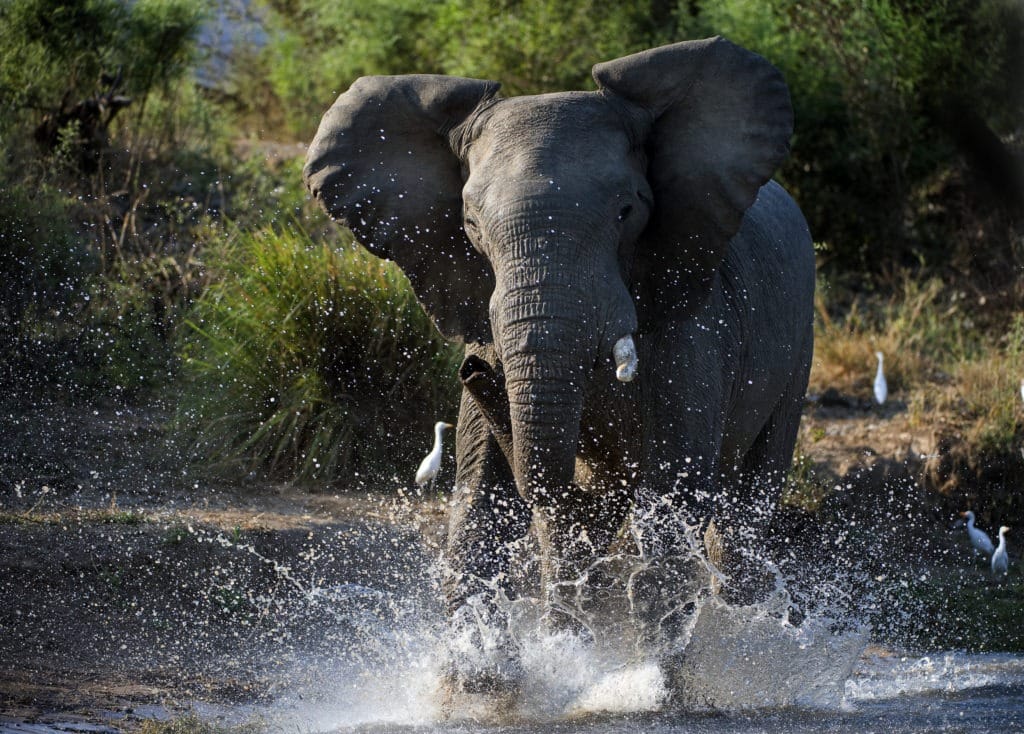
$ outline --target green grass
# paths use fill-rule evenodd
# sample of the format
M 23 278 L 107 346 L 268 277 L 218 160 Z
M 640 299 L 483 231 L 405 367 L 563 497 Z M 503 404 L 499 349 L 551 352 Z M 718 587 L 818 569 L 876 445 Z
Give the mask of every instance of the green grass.
M 1018 563 L 1011 565 L 1009 576 L 996 578 L 980 567 L 949 576 L 935 575 L 926 580 L 919 580 L 894 591 L 894 606 L 910 613 L 903 622 L 889 626 L 893 619 L 883 619 L 883 634 L 889 642 L 903 647 L 925 651 L 955 648 L 974 651 L 1024 652 L 1024 627 L 1020 623 L 1020 610 L 1024 602 L 1024 579 Z
M 369 255 L 342 233 L 335 244 L 317 242 L 296 226 L 233 233 L 219 248 L 210 246 L 211 283 L 193 308 L 181 351 L 185 381 L 177 422 L 193 439 L 199 454 L 212 462 L 294 480 L 355 479 L 377 478 L 413 467 L 429 440 L 430 427 L 436 419 L 454 419 L 459 350 L 443 341 L 419 306 L 401 270 Z

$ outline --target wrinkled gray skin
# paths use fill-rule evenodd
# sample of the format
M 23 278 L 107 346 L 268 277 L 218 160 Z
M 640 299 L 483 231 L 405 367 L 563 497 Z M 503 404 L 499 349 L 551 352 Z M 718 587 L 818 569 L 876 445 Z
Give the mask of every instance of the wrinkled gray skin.
M 762 515 L 724 497 L 750 491 L 743 475 L 778 488 L 791 460 L 812 352 L 813 249 L 805 221 L 787 192 L 769 179 L 787 153 L 793 118 L 787 88 L 778 71 L 759 56 L 717 38 L 661 47 L 594 66 L 598 91 L 501 98 L 495 82 L 429 75 L 360 78 L 327 111 L 308 153 L 304 175 L 309 189 L 332 216 L 348 225 L 365 247 L 401 266 L 438 329 L 504 375 L 512 442 L 502 450 L 500 427 L 465 390 L 458 419 L 456 495 L 448 542 L 448 602 L 452 610 L 509 568 L 508 543 L 538 528 L 547 582 L 575 578 L 588 558 L 604 550 L 639 497 L 667 497 L 696 521 L 743 525 L 748 540 L 763 530 Z M 633 382 L 618 382 L 611 354 L 617 339 L 634 337 L 640 365 Z M 641 539 L 646 554 L 670 553 L 673 534 L 650 528 Z

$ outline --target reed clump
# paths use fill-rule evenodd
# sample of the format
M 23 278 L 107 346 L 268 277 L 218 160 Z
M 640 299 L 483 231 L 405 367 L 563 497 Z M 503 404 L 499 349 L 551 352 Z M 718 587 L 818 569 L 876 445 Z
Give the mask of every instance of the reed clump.
M 191 438 L 194 450 L 206 460 L 286 479 L 329 480 L 345 476 L 349 482 L 383 478 L 418 459 L 433 421 L 456 414 L 458 350 L 441 338 L 417 302 L 401 270 L 357 247 L 347 233 L 339 233 L 333 244 L 315 241 L 295 224 L 247 233 L 238 231 L 211 252 L 209 265 L 215 275 L 190 314 L 181 350 L 185 383 L 177 421 Z

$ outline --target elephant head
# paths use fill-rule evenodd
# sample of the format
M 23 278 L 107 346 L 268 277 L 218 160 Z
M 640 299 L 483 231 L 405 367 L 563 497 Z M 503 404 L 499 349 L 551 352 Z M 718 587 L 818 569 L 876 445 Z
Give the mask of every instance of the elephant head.
M 658 47 L 593 67 L 598 91 L 501 98 L 495 82 L 431 75 L 362 77 L 325 113 L 303 171 L 309 189 L 331 215 L 347 224 L 368 249 L 402 267 L 425 310 L 446 338 L 492 344 L 503 365 L 511 416 L 514 476 L 521 495 L 543 506 L 572 481 L 584 398 L 591 381 L 603 379 L 631 379 L 637 366 L 632 337 L 669 311 L 683 319 L 704 303 L 727 247 L 748 208 L 786 154 L 793 118 L 787 89 L 779 72 L 762 58 L 721 38 Z

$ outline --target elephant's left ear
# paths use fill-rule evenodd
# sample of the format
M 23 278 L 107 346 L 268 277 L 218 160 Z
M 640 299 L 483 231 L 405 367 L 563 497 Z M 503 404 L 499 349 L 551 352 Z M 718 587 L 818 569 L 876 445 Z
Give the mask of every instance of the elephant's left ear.
M 474 251 L 462 228 L 461 163 L 451 146 L 448 134 L 499 92 L 497 82 L 434 75 L 364 76 L 352 84 L 326 113 L 308 150 L 303 175 L 308 189 L 332 217 L 348 226 L 365 247 L 380 257 L 394 260 L 408 277 L 419 301 L 445 338 L 467 342 L 490 341 L 491 335 L 487 315 L 488 300 L 493 288 L 493 276 L 485 259 Z
M 665 308 L 684 299 L 686 309 L 692 312 L 704 302 L 730 239 L 737 233 L 745 212 L 788 153 L 793 117 L 788 89 L 780 72 L 763 58 L 724 39 L 718 37 L 660 47 L 596 65 L 592 73 L 603 93 L 621 97 L 649 112 L 654 121 L 648 142 L 648 179 L 655 196 L 655 207 L 637 257 L 637 272 L 659 307 Z

